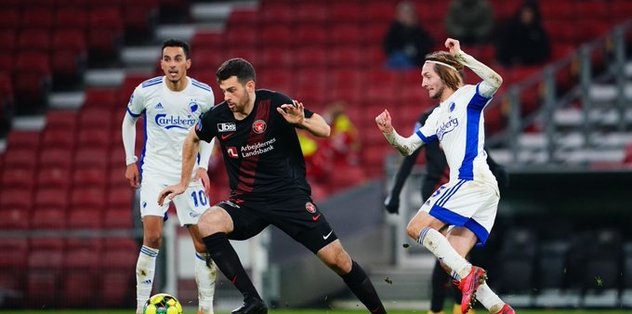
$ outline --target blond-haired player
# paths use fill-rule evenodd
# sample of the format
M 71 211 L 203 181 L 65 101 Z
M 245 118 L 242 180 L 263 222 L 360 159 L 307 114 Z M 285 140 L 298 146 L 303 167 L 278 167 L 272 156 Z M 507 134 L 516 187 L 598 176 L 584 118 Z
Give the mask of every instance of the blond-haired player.
M 407 234 L 433 253 L 456 280 L 462 293 L 461 308 L 462 314 L 469 311 L 477 298 L 491 313 L 510 314 L 516 313 L 509 305 L 504 303 L 486 284 L 486 271 L 469 263 L 464 257 L 476 245 L 484 245 L 494 224 L 499 198 L 498 184 L 486 161 L 487 156 L 483 148 L 485 139 L 483 110 L 502 83 L 502 78 L 493 70 L 462 51 L 458 40 L 447 38 L 445 45 L 449 52 L 439 51 L 428 55 L 421 71 L 423 88 L 427 89 L 431 98 L 439 100 L 440 104 L 429 116 L 425 124 L 409 137 L 402 137 L 393 128 L 389 111 L 385 110 L 375 118 L 378 127 L 390 144 L 407 157 L 426 142 L 438 141 L 443 149 L 450 169 L 450 180 L 435 191 L 408 224 Z M 465 65 L 484 80 L 476 85 L 464 85 L 459 73 Z

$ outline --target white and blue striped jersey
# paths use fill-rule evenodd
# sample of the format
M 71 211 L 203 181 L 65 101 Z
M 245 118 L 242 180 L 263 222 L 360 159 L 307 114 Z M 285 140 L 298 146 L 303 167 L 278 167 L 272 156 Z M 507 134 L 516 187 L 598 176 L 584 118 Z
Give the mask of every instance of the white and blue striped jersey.
M 496 181 L 486 162 L 487 155 L 484 149 L 485 134 L 483 110 L 491 99 L 491 95 L 485 97 L 479 90 L 480 85 L 464 85 L 434 109 L 423 126 L 416 131 L 417 135 L 426 143 L 438 140 L 445 154 L 450 171 L 450 183 L 460 179 L 468 181 L 480 181 L 487 182 L 497 187 Z
M 145 140 L 143 150 L 140 159 L 142 174 L 153 174 L 175 178 L 176 182 L 180 178 L 182 158 L 182 145 L 189 131 L 198 121 L 201 115 L 214 105 L 214 95 L 210 86 L 187 76 L 188 84 L 182 91 L 176 92 L 169 89 L 166 84 L 164 75 L 144 81 L 136 87 L 130 98 L 126 112 L 135 118 L 145 115 Z

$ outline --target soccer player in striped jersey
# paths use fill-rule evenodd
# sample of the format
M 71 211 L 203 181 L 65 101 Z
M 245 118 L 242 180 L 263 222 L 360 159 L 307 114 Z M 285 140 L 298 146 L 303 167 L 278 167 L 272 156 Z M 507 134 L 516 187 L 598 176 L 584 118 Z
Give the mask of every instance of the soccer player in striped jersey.
M 136 267 L 137 293 L 137 314 L 142 314 L 144 303 L 150 296 L 154 279 L 156 260 L 161 243 L 163 225 L 169 204 L 157 205 L 158 194 L 162 188 L 179 182 L 182 151 L 182 145 L 189 131 L 199 120 L 200 116 L 214 105 L 214 96 L 210 86 L 187 76 L 187 71 L 191 65 L 189 44 L 183 41 L 171 39 L 164 42 L 162 48 L 161 65 L 164 75 L 147 80 L 136 87 L 130 99 L 122 125 L 122 134 L 127 166 L 125 177 L 133 188 L 140 188 L 140 207 L 143 226 L 143 244 L 140 251 Z M 186 226 L 192 238 L 196 252 L 195 261 L 195 278 L 198 286 L 199 314 L 212 314 L 216 274 L 215 264 L 207 264 L 207 252 L 199 234 L 197 223 L 202 213 L 209 208 L 209 180 L 207 169 L 213 143 L 203 143 L 196 159 L 196 167 L 193 171 L 193 178 L 187 185 L 186 193 L 173 199 L 180 224 Z M 143 151 L 139 161 L 135 154 L 136 122 L 141 115 L 145 120 L 145 141 Z
M 498 184 L 486 161 L 487 156 L 484 150 L 484 121 L 483 110 L 502 83 L 502 78 L 490 68 L 462 51 L 458 40 L 447 38 L 445 45 L 449 52 L 439 51 L 428 55 L 421 71 L 423 87 L 428 90 L 430 97 L 440 101 L 439 107 L 435 108 L 426 121 L 414 134 L 408 137 L 401 137 L 393 127 L 388 109 L 384 111 L 375 118 L 379 129 L 390 143 L 403 155 L 407 156 L 426 143 L 438 141 L 443 149 L 450 171 L 450 180 L 435 191 L 425 202 L 409 223 L 407 229 L 408 235 L 433 253 L 456 280 L 462 293 L 461 308 L 462 313 L 469 312 L 477 298 L 491 313 L 513 314 L 514 310 L 494 293 L 485 282 L 486 270 L 472 265 L 464 258 L 475 245 L 484 245 L 494 224 L 499 198 Z M 484 80 L 476 85 L 464 85 L 460 73 L 465 65 Z

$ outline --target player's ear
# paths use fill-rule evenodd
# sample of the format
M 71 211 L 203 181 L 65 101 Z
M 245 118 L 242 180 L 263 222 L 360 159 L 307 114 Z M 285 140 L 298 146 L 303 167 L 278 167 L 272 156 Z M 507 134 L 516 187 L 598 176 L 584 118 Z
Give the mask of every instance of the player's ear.
M 189 70 L 191 66 L 191 59 L 189 58 L 187 59 L 186 60 L 186 69 Z
M 246 88 L 248 92 L 254 92 L 255 88 L 255 81 L 251 80 L 246 83 Z

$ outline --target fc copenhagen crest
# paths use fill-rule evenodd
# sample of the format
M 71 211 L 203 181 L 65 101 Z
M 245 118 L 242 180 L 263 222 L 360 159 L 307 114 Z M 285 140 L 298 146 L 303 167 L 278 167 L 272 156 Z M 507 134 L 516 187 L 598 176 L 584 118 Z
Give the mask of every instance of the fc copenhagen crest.
M 262 134 L 266 130 L 267 126 L 266 122 L 262 120 L 256 120 L 252 125 L 252 131 L 258 134 Z

